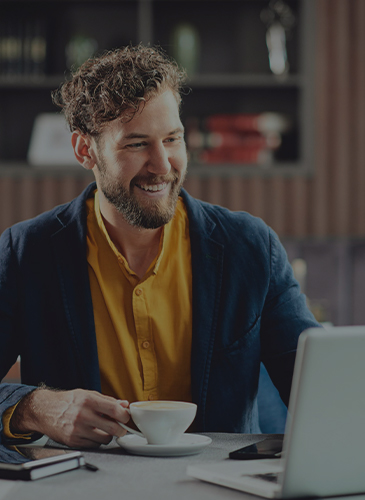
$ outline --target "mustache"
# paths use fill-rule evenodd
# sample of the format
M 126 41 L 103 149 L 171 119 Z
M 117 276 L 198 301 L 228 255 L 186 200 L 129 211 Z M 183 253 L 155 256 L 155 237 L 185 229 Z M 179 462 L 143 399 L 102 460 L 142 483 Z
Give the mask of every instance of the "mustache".
M 132 179 L 131 184 L 132 185 L 139 185 L 143 184 L 154 185 L 165 183 L 174 183 L 178 181 L 180 177 L 178 173 L 169 173 L 168 175 L 164 176 L 157 176 L 153 175 L 149 176 L 138 176 Z

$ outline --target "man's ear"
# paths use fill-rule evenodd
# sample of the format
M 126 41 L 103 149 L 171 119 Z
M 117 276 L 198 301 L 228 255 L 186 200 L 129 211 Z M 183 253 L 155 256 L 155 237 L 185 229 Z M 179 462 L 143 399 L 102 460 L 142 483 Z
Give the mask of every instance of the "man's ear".
M 92 170 L 96 163 L 95 153 L 94 153 L 90 137 L 76 130 L 72 133 L 71 140 L 72 145 L 76 159 L 85 169 Z

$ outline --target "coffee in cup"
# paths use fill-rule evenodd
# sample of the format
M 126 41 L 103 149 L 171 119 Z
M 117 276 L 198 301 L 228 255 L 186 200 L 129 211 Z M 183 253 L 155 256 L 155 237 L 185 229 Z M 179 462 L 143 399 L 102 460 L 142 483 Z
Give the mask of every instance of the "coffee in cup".
M 141 432 L 136 431 L 121 423 L 119 424 L 129 432 L 133 433 L 146 438 L 149 444 L 159 445 L 172 444 L 177 443 L 183 434 L 193 421 L 195 417 L 197 409 L 197 404 L 177 401 L 162 401 L 144 401 L 131 403 L 129 407 L 129 412 L 134 422 Z

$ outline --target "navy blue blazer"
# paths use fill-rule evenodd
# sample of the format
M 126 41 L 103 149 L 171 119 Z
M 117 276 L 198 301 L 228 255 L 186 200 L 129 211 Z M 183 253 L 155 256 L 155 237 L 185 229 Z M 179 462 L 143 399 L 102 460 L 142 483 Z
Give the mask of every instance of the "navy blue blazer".
M 261 220 L 243 212 L 235 212 L 194 199 L 182 190 L 182 195 L 188 211 L 191 244 L 193 287 L 193 323 L 191 364 L 192 400 L 199 405 L 195 424 L 198 431 L 259 433 L 256 397 L 261 359 L 265 365 L 284 402 L 288 402 L 298 336 L 306 327 L 319 326 L 306 306 L 305 298 L 295 280 L 285 251 L 274 232 Z M 21 222 L 6 230 L 0 238 L 0 381 L 20 354 L 22 385 L 3 384 L 0 388 L 0 414 L 40 383 L 63 389 L 81 388 L 101 391 L 92 303 L 86 255 L 86 198 L 93 195 L 94 182 L 76 199 L 28 221 Z

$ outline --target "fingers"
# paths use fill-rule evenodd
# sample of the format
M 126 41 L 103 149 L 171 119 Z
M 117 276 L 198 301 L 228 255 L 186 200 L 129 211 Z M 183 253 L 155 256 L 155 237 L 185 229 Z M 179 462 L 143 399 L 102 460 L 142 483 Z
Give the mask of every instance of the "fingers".
M 103 445 L 109 444 L 113 437 L 113 436 L 105 434 L 105 433 L 97 429 L 93 428 L 88 429 L 85 427 L 81 435 L 73 435 L 59 442 L 62 442 L 72 448 L 97 448 Z
M 81 390 L 77 395 L 75 402 L 77 401 L 79 408 L 78 414 L 75 420 L 80 426 L 88 425 L 89 429 L 83 429 L 84 437 L 105 445 L 112 436 L 123 437 L 127 432 L 120 426 L 118 422 L 127 423 L 130 418 L 129 411 L 125 408 L 129 406 L 129 401 L 119 401 L 109 396 L 106 396 L 96 392 Z
M 123 407 L 127 409 L 128 407 L 129 409 L 129 402 L 125 400 L 118 400 L 117 402 Z
M 127 408 L 129 405 L 128 401 L 120 401 L 113 398 L 107 397 L 97 394 L 94 401 L 90 402 L 95 410 L 100 414 L 104 415 L 117 422 L 127 423 L 131 417 Z
M 96 429 L 103 431 L 106 435 L 121 437 L 125 435 L 126 431 L 121 427 L 117 421 L 105 415 L 95 415 L 93 422 Z
M 113 436 L 121 437 L 127 434 L 127 431 L 120 426 L 118 422 L 122 421 L 123 423 L 128 422 L 130 416 L 126 409 L 129 405 L 128 401 L 115 400 L 114 398 L 97 393 L 93 393 L 90 400 L 87 401 L 89 408 L 87 409 L 91 412 L 88 416 L 86 413 L 82 415 L 83 422 L 92 422 L 93 427 L 83 428 L 83 435 L 78 442 L 80 446 L 98 446 L 102 444 L 108 444 L 111 440 Z

